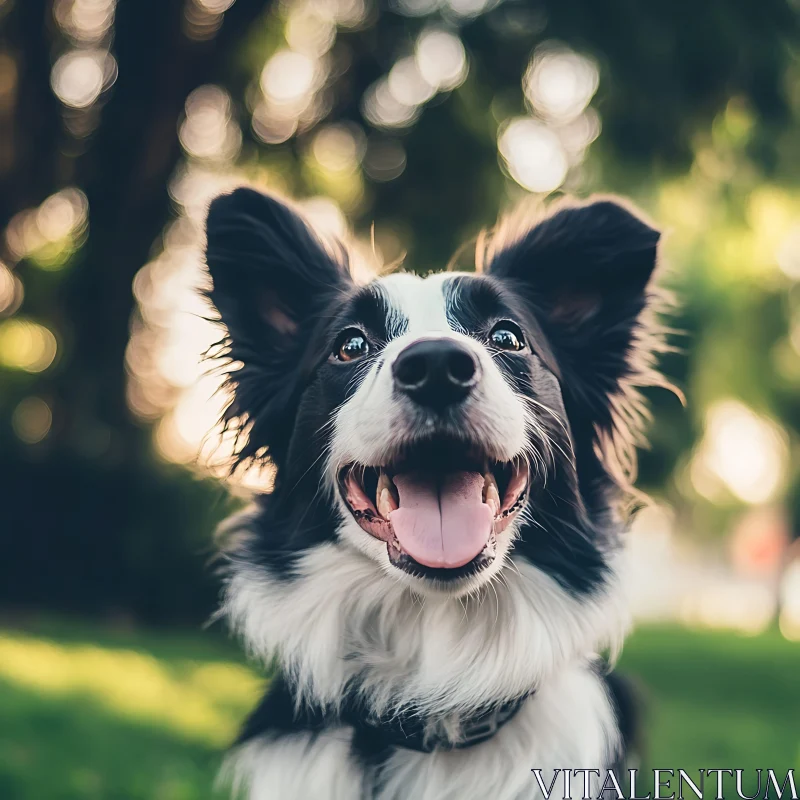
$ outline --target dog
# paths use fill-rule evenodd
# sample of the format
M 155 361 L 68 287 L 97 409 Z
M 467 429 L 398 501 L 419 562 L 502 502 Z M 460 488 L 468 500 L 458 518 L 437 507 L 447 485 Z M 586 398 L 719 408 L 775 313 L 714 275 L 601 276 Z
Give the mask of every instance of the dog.
M 224 423 L 237 434 L 237 463 L 268 458 L 274 468 L 274 488 L 225 525 L 223 614 L 251 651 L 275 669 L 266 694 L 246 721 L 230 755 L 227 773 L 238 795 L 255 800 L 464 800 L 520 800 L 544 796 L 559 770 L 606 769 L 624 764 L 633 734 L 630 697 L 609 667 L 629 625 L 620 569 L 628 479 L 643 410 L 637 387 L 657 382 L 654 274 L 660 234 L 640 213 L 613 197 L 560 202 L 529 219 L 523 212 L 481 241 L 476 272 L 394 273 L 358 286 L 350 276 L 346 248 L 322 240 L 287 203 L 248 187 L 213 199 L 207 218 L 208 295 L 226 329 L 223 347 L 232 399 Z

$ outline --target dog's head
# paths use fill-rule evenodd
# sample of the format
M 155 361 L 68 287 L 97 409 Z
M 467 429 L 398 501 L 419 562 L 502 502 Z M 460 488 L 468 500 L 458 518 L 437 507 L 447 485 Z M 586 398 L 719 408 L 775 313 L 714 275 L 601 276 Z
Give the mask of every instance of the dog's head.
M 512 549 L 578 593 L 600 581 L 616 531 L 612 516 L 618 480 L 609 465 L 609 450 L 626 422 L 632 385 L 644 374 L 646 334 L 642 321 L 656 259 L 658 232 L 622 204 L 609 199 L 562 205 L 514 236 L 498 236 L 487 250 L 482 273 L 392 274 L 360 287 L 349 276 L 346 254 L 328 248 L 286 204 L 252 190 L 241 189 L 213 201 L 207 223 L 207 261 L 212 281 L 210 296 L 226 327 L 233 401 L 226 418 L 243 430 L 241 460 L 268 455 L 276 467 L 275 488 L 268 501 L 270 523 L 262 532 L 262 557 L 290 556 L 329 539 L 356 548 L 374 560 L 378 567 L 424 591 L 468 592 L 501 571 Z

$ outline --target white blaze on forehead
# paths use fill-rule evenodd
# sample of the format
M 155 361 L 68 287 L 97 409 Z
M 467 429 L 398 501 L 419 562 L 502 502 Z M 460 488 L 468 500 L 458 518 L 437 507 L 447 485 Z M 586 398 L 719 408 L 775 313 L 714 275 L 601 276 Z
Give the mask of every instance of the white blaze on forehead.
M 389 302 L 390 312 L 388 323 L 390 335 L 396 336 L 403 332 L 411 338 L 431 333 L 443 333 L 452 332 L 454 328 L 449 322 L 447 316 L 447 303 L 444 290 L 446 283 L 454 278 L 459 273 L 439 273 L 423 278 L 410 273 L 395 273 L 379 280 L 378 284 L 384 291 Z

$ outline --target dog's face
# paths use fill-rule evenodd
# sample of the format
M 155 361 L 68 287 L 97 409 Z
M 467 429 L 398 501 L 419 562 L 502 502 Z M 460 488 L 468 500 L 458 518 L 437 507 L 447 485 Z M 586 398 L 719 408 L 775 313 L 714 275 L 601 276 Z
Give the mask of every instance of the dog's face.
M 371 307 L 360 317 L 356 308 L 334 340 L 329 365 L 331 372 L 346 376 L 345 391 L 335 409 L 328 467 L 347 511 L 360 526 L 344 525 L 341 534 L 380 562 L 424 580 L 450 583 L 483 573 L 502 556 L 510 541 L 512 524 L 523 508 L 529 490 L 531 460 L 545 451 L 546 441 L 535 439 L 536 424 L 521 385 L 532 382 L 538 360 L 526 340 L 520 312 L 503 301 L 503 292 L 489 280 L 468 276 L 434 275 L 424 279 L 408 274 L 396 274 L 363 288 L 355 301 Z
M 331 538 L 362 551 L 385 571 L 423 591 L 469 592 L 498 574 L 513 548 L 573 590 L 583 591 L 601 579 L 608 546 L 612 481 L 597 450 L 601 438 L 612 434 L 621 397 L 634 371 L 640 321 L 656 256 L 657 232 L 625 208 L 608 200 L 562 208 L 490 254 L 484 274 L 441 273 L 422 278 L 409 273 L 392 274 L 360 287 L 351 282 L 344 259 L 328 251 L 288 206 L 244 188 L 214 201 L 209 215 L 207 258 L 213 285 L 210 295 L 227 327 L 234 401 L 227 414 L 248 432 L 241 458 L 268 454 L 278 468 L 269 516 L 274 527 L 263 532 L 263 559 L 290 556 Z

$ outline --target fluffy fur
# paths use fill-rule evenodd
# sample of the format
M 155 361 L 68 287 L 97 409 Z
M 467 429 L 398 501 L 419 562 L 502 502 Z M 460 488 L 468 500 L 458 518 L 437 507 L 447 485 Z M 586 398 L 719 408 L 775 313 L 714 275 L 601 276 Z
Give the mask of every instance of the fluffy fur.
M 623 528 L 618 511 L 626 484 L 618 468 L 635 438 L 638 413 L 635 385 L 658 380 L 648 361 L 654 341 L 646 323 L 659 235 L 642 217 L 610 198 L 561 205 L 513 234 L 497 235 L 483 254 L 483 274 L 443 273 L 423 278 L 401 272 L 358 287 L 349 278 L 344 248 L 326 247 L 286 204 L 247 188 L 216 199 L 209 212 L 207 261 L 212 283 L 210 297 L 229 333 L 224 343 L 234 399 L 225 419 L 240 433 L 239 460 L 268 457 L 276 467 L 275 490 L 227 525 L 225 614 L 252 652 L 278 668 L 279 676 L 244 728 L 227 767 L 237 791 L 252 800 L 307 798 L 371 798 L 389 800 L 479 797 L 516 800 L 540 796 L 530 769 L 606 768 L 622 760 L 629 727 L 617 681 L 607 676 L 597 654 L 620 647 L 628 621 L 617 568 Z M 451 445 L 475 447 L 493 463 L 524 464 L 530 475 L 522 511 L 493 537 L 484 555 L 463 569 L 446 570 L 399 562 L 389 546 L 359 524 L 342 489 L 342 470 L 382 468 L 417 447 L 447 450 Z M 394 366 L 401 355 L 420 340 L 455 343 L 473 361 L 477 378 L 464 400 L 432 410 L 399 391 Z M 439 746 L 431 753 L 370 741 L 342 710 L 355 704 L 369 721 L 414 717 Z M 520 711 L 487 742 L 459 749 L 464 724 L 483 710 L 526 696 Z M 349 362 L 336 358 L 343 332 L 356 330 L 366 343 L 364 355 Z M 523 346 L 513 351 L 496 345 L 497 326 L 519 332 Z

